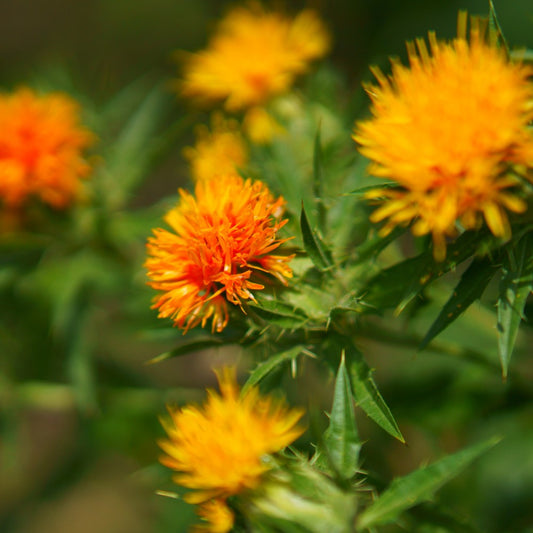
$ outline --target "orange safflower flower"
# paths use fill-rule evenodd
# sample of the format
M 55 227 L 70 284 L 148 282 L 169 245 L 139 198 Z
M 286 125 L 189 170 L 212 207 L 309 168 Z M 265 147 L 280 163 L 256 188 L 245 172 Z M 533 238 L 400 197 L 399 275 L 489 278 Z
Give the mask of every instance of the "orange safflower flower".
M 78 104 L 67 95 L 58 93 L 38 95 L 28 88 L 22 88 L 11 94 L 0 94 L 0 202 L 9 208 L 18 208 L 31 197 L 35 197 L 55 208 L 64 208 L 71 204 L 80 194 L 81 184 L 80 180 L 89 174 L 90 166 L 82 155 L 82 151 L 94 142 L 94 135 L 80 125 Z
M 292 19 L 278 13 L 265 11 L 258 2 L 252 2 L 246 7 L 239 7 L 232 9 L 219 24 L 206 50 L 190 55 L 185 64 L 184 77 L 181 87 L 184 95 L 209 103 L 223 101 L 227 110 L 236 111 L 263 104 L 272 97 L 288 90 L 296 76 L 306 71 L 311 61 L 325 55 L 330 46 L 330 36 L 315 11 L 305 10 Z
M 382 204 L 371 216 L 373 222 L 387 221 L 381 233 L 386 234 L 396 226 L 413 223 L 412 232 L 416 235 L 432 234 L 435 259 L 443 260 L 446 253 L 446 237 L 454 237 L 458 231 L 458 223 L 465 229 L 473 229 L 481 225 L 483 217 L 494 236 L 509 238 L 510 228 L 506 210 L 517 213 L 525 211 L 527 205 L 515 189 L 521 183 L 515 176 L 533 166 L 533 131 L 527 126 L 533 117 L 533 85 L 530 80 L 533 70 L 530 66 L 509 61 L 504 50 L 497 45 L 497 35 L 491 34 L 486 38 L 486 22 L 478 18 L 471 18 L 470 39 L 467 39 L 467 13 L 460 12 L 458 22 L 458 37 L 449 43 L 438 41 L 433 33 L 429 34 L 430 52 L 422 38 L 408 45 L 410 69 L 393 60 L 392 75 L 386 78 L 378 68 L 372 69 L 379 83 L 366 88 L 372 100 L 372 118 L 356 124 L 354 139 L 359 143 L 361 153 L 371 160 L 369 172 L 376 177 L 393 179 L 399 187 L 373 190 L 366 196 Z
M 215 114 L 212 119 L 211 131 L 204 125 L 197 128 L 197 140 L 195 146 L 185 148 L 183 152 L 190 163 L 193 178 L 198 181 L 211 179 L 214 175 L 234 173 L 245 166 L 248 160 L 248 151 L 236 120 L 225 119 L 219 114 Z
M 271 253 L 288 239 L 278 239 L 276 235 L 288 220 L 280 220 L 283 213 L 283 198 L 274 199 L 265 185 L 258 181 L 245 180 L 235 175 L 226 175 L 197 182 L 194 195 L 180 189 L 180 203 L 164 217 L 174 232 L 158 228 L 148 242 L 148 258 L 145 264 L 148 270 L 149 285 L 162 293 L 156 297 L 154 308 L 158 309 L 160 317 L 171 317 L 176 325 L 186 330 L 198 324 L 204 326 L 211 317 L 213 331 L 222 331 L 228 322 L 227 302 L 241 306 L 243 300 L 254 300 L 253 291 L 263 289 L 264 285 L 258 282 L 260 273 L 266 273 L 274 276 L 286 285 L 286 278 L 293 277 L 288 263 L 293 256 L 272 255 Z
M 268 455 L 278 452 L 290 444 L 303 433 L 304 429 L 297 425 L 304 413 L 302 409 L 289 409 L 283 401 L 269 396 L 261 396 L 257 387 L 251 387 L 244 393 L 239 395 L 239 388 L 236 382 L 235 369 L 225 368 L 217 374 L 221 395 L 209 390 L 206 403 L 202 407 L 188 405 L 180 409 L 169 408 L 171 422 L 161 420 L 169 439 L 160 441 L 159 445 L 166 454 L 160 459 L 161 463 L 177 472 L 173 478 L 176 483 L 194 491 L 185 495 L 186 502 L 201 503 L 215 499 L 221 502 L 230 496 L 258 487 L 264 474 L 271 468 L 272 463 L 266 460 Z

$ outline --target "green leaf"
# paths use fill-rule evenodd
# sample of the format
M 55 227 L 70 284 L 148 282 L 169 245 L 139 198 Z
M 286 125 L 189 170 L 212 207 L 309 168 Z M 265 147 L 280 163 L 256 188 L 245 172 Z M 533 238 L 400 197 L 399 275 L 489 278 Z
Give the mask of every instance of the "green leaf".
M 489 26 L 491 30 L 497 35 L 498 40 L 502 40 L 501 41 L 508 54 L 510 49 L 509 47 L 499 23 L 495 7 L 493 1 L 489 0 Z
M 357 472 L 359 455 L 362 443 L 359 438 L 356 425 L 352 392 L 349 377 L 346 370 L 345 361 L 345 356 L 343 353 L 336 379 L 329 425 L 323 436 L 323 442 L 329 459 L 334 470 L 344 479 L 350 479 Z
M 500 441 L 494 438 L 484 442 L 470 447 L 448 456 L 430 465 L 419 469 L 403 477 L 394 480 L 386 490 L 366 509 L 360 514 L 357 523 L 358 529 L 363 529 L 395 521 L 404 511 L 422 502 L 429 500 L 440 487 L 464 470 L 471 462 Z
M 357 405 L 372 419 L 389 434 L 404 444 L 405 440 L 388 406 L 380 393 L 372 376 L 372 372 L 362 355 L 353 345 L 347 345 L 346 352 L 346 360 L 354 397 Z
M 98 408 L 96 389 L 96 381 L 93 362 L 93 344 L 89 327 L 89 320 L 92 309 L 91 305 L 94 293 L 97 288 L 95 280 L 90 278 L 89 272 L 81 270 L 79 261 L 85 256 L 89 258 L 88 254 L 80 253 L 79 257 L 75 256 L 70 262 L 64 261 L 60 264 L 63 266 L 62 276 L 57 278 L 57 289 L 51 315 L 51 327 L 58 347 L 65 355 L 66 371 L 71 382 L 76 404 L 81 411 L 87 414 L 94 414 Z M 94 263 L 88 261 L 87 266 Z
M 306 352 L 304 347 L 300 345 L 297 345 L 285 351 L 281 352 L 269 357 L 266 361 L 259 363 L 253 371 L 244 385 L 241 391 L 245 392 L 249 388 L 255 386 L 269 374 L 279 366 L 287 362 L 295 361 L 299 355 Z
M 107 164 L 104 171 L 109 174 L 103 182 L 105 199 L 108 204 L 114 207 L 120 206 L 126 201 L 128 196 L 139 183 L 144 176 L 150 162 L 154 145 L 155 134 L 167 107 L 168 96 L 158 85 L 150 92 L 136 109 L 121 131 L 118 137 L 111 145 L 111 151 L 106 157 Z
M 298 309 L 304 310 L 307 317 L 315 322 L 326 322 L 332 308 L 337 307 L 338 301 L 338 297 L 330 286 L 321 287 L 323 286 L 316 287 L 310 284 L 306 283 L 300 285 L 298 290 L 287 291 L 284 295 L 287 302 L 293 305 Z
M 189 353 L 215 347 L 223 345 L 223 343 L 218 337 L 202 337 L 190 340 L 180 344 L 172 350 L 163 353 L 149 360 L 146 364 L 152 364 L 161 362 L 171 358 L 177 357 L 189 354 Z
M 96 382 L 93 363 L 94 341 L 94 332 L 91 325 L 91 316 L 95 309 L 96 295 L 115 287 L 116 279 L 115 264 L 99 256 L 87 247 L 69 256 L 58 255 L 42 261 L 39 266 L 31 275 L 26 277 L 24 289 L 48 301 L 50 305 L 49 320 L 49 327 L 53 336 L 55 349 L 59 350 L 64 354 L 67 373 L 72 384 L 77 404 L 84 412 L 94 413 L 97 408 Z
M 301 311 L 292 306 L 281 301 L 263 298 L 258 298 L 256 303 L 249 303 L 247 307 L 252 310 L 260 317 L 266 321 L 274 324 L 280 327 L 288 329 L 296 329 L 304 326 L 308 319 Z
M 321 271 L 329 270 L 333 265 L 331 255 L 329 251 L 322 242 L 320 238 L 311 230 L 307 216 L 302 202 L 300 222 L 304 247 L 308 255 L 316 267 Z
M 503 276 L 500 282 L 500 296 L 497 304 L 498 312 L 498 343 L 503 379 L 507 377 L 510 359 L 515 345 L 520 323 L 523 317 L 523 312 L 528 296 L 533 289 L 533 233 L 528 233 L 515 245 L 507 247 L 507 253 L 503 258 Z
M 369 310 L 373 308 L 380 310 L 396 307 L 397 314 L 432 281 L 448 272 L 472 255 L 479 246 L 484 244 L 486 239 L 492 239 L 485 228 L 477 232 L 465 232 L 454 242 L 448 246 L 446 259 L 442 262 L 435 261 L 431 250 L 405 260 L 381 271 L 369 280 L 359 297 Z
M 362 355 L 354 345 L 351 338 L 333 332 L 329 337 L 322 355 L 325 361 L 331 366 L 335 365 L 337 371 L 338 359 L 333 360 L 332 356 L 344 351 L 347 371 L 351 382 L 351 388 L 356 404 L 383 429 L 402 443 L 406 443 L 391 412 L 380 393 L 372 377 L 372 371 L 368 366 Z
M 486 258 L 474 260 L 463 274 L 452 294 L 431 326 L 421 343 L 419 349 L 426 347 L 429 342 L 454 321 L 476 300 L 480 298 L 489 283 L 497 271 L 493 261 Z
M 393 181 L 382 181 L 374 185 L 360 187 L 344 194 L 351 196 L 362 197 L 366 195 L 366 193 L 379 189 L 395 189 L 399 188 L 398 182 Z

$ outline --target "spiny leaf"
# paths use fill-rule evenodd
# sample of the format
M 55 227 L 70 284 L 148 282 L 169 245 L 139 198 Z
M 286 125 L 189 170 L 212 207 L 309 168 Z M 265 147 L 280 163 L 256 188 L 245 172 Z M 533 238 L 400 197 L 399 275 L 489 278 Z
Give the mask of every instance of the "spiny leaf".
M 372 376 L 372 371 L 364 359 L 361 353 L 351 345 L 346 351 L 346 358 L 348 370 L 350 376 L 354 398 L 358 406 L 383 429 L 392 436 L 405 444 L 405 440 L 390 410 L 378 389 L 376 384 Z
M 416 505 L 433 497 L 434 493 L 443 485 L 457 475 L 475 459 L 498 443 L 499 439 L 494 438 L 473 446 L 446 457 L 432 464 L 393 481 L 387 490 L 382 493 L 379 498 L 360 514 L 357 523 L 358 529 L 363 529 L 395 521 L 404 511 Z
M 256 313 L 259 317 L 280 327 L 288 329 L 295 329 L 303 326 L 308 319 L 301 311 L 290 305 L 278 300 L 274 300 L 263 298 L 258 298 L 256 303 L 249 303 L 248 307 Z
M 168 359 L 188 354 L 192 352 L 198 351 L 223 345 L 221 340 L 215 337 L 201 337 L 183 343 L 171 350 L 163 353 L 149 360 L 146 364 L 152 364 L 161 362 Z
M 507 248 L 507 253 L 503 258 L 503 268 L 504 274 L 500 283 L 500 294 L 498 302 L 498 343 L 503 379 L 507 378 L 509 363 L 515 345 L 520 323 L 523 317 L 523 311 L 529 294 L 533 289 L 533 233 L 528 233 L 515 246 Z
M 500 39 L 508 54 L 510 49 L 504 35 L 499 22 L 494 4 L 492 0 L 489 0 L 489 25 L 492 31 L 494 31 L 499 39 Z
M 332 334 L 325 345 L 324 357 L 329 364 L 334 364 L 331 355 L 344 351 L 347 371 L 350 379 L 352 391 L 356 404 L 383 429 L 395 438 L 405 444 L 405 441 L 391 412 L 380 393 L 372 376 L 372 372 L 359 350 L 355 347 L 351 338 L 338 334 Z M 335 371 L 337 363 L 335 362 Z
M 324 433 L 323 440 L 327 455 L 334 470 L 344 479 L 350 479 L 357 472 L 359 453 L 362 445 L 357 432 L 351 387 L 345 364 L 345 357 L 343 353 L 336 379 L 333 397 L 333 402 L 328 429 Z
M 481 259 L 475 259 L 464 273 L 449 299 L 444 306 L 422 341 L 420 345 L 420 349 L 426 347 L 429 342 L 454 321 L 476 300 L 481 297 L 485 289 L 497 271 L 492 260 L 485 258 Z
M 255 386 L 277 367 L 287 362 L 296 360 L 296 359 L 300 354 L 305 353 L 305 348 L 301 344 L 269 357 L 266 361 L 259 363 L 257 367 L 252 372 L 242 389 L 244 393 L 250 387 Z
M 442 262 L 435 261 L 431 249 L 425 252 L 396 264 L 376 274 L 366 285 L 363 292 L 359 296 L 362 302 L 366 305 L 368 310 L 373 308 L 382 310 L 395 307 L 398 313 L 431 282 L 454 268 L 473 254 L 477 247 L 487 239 L 491 239 L 490 235 L 485 228 L 477 232 L 466 232 L 453 243 L 448 246 L 446 259 Z M 411 281 L 406 284 L 406 280 Z
M 329 251 L 322 242 L 320 238 L 311 230 L 307 216 L 302 202 L 300 222 L 304 247 L 308 255 L 316 267 L 321 271 L 329 270 L 333 266 L 331 255 Z
M 354 196 L 358 197 L 365 196 L 368 192 L 380 189 L 391 189 L 398 188 L 398 183 L 393 181 L 382 181 L 374 185 L 359 187 L 345 194 L 345 195 Z

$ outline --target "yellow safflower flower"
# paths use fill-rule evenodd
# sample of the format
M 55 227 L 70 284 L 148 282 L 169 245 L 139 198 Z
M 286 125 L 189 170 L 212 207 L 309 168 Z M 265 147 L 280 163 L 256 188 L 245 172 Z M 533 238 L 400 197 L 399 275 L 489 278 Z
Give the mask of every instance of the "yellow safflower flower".
M 185 157 L 189 160 L 194 181 L 199 181 L 211 179 L 215 176 L 235 173 L 239 169 L 243 169 L 248 161 L 248 151 L 237 121 L 228 119 L 219 114 L 215 114 L 212 119 L 211 130 L 203 125 L 197 128 L 197 139 L 194 147 L 186 147 L 183 151 Z
M 224 499 L 211 499 L 198 506 L 197 513 L 207 524 L 196 525 L 193 529 L 194 533 L 208 532 L 211 533 L 226 533 L 232 530 L 234 522 L 234 513 L 228 506 Z
M 166 466 L 178 472 L 173 478 L 178 485 L 195 490 L 184 496 L 189 503 L 200 504 L 199 514 L 212 524 L 206 529 L 223 533 L 230 530 L 234 515 L 224 502 L 227 498 L 258 487 L 264 474 L 271 468 L 272 463 L 267 460 L 268 455 L 278 452 L 290 444 L 304 432 L 303 428 L 297 425 L 303 414 L 303 409 L 289 409 L 282 400 L 260 395 L 258 388 L 252 387 L 239 395 L 235 369 L 227 367 L 216 373 L 219 382 L 220 394 L 210 390 L 203 406 L 187 406 L 178 409 L 170 408 L 171 422 L 161 421 L 169 438 L 158 442 L 165 454 L 160 460 Z
M 264 103 L 272 97 L 288 90 L 293 83 L 296 76 L 306 71 L 311 61 L 325 55 L 330 46 L 330 36 L 318 16 L 313 10 L 305 10 L 292 19 L 280 13 L 266 11 L 258 2 L 250 2 L 247 7 L 237 7 L 231 10 L 218 25 L 214 35 L 205 50 L 191 55 L 186 60 L 181 88 L 184 95 L 203 102 L 223 102 L 226 109 L 232 111 L 241 110 Z
M 274 137 L 282 135 L 285 131 L 284 129 L 277 121 L 264 107 L 257 106 L 249 109 L 246 113 L 243 122 L 243 130 L 247 135 L 251 142 L 257 144 L 264 144 L 270 142 Z
M 473 229 L 481 224 L 483 217 L 494 236 L 509 238 L 510 228 L 506 210 L 519 213 L 526 209 L 526 204 L 513 188 L 520 184 L 515 174 L 533 166 L 533 132 L 527 125 L 533 117 L 533 86 L 530 80 L 533 69 L 520 63 L 508 61 L 505 50 L 497 46 L 497 36 L 490 34 L 487 39 L 486 22 L 479 18 L 471 18 L 470 38 L 467 40 L 467 13 L 461 12 L 458 19 L 458 36 L 451 43 L 438 41 L 433 33 L 429 33 L 430 51 L 422 39 L 408 45 L 410 68 L 393 61 L 392 75 L 388 78 L 377 68 L 372 69 L 379 84 L 366 87 L 372 101 L 372 118 L 357 123 L 354 138 L 359 144 L 361 153 L 370 159 L 369 172 L 376 177 L 392 179 L 400 188 L 379 188 L 367 195 L 382 205 L 370 216 L 373 222 L 387 221 L 381 233 L 386 234 L 395 226 L 413 223 L 412 232 L 416 235 L 432 234 L 435 258 L 443 261 L 446 251 L 446 238 L 457 235 L 457 221 L 466 229 Z

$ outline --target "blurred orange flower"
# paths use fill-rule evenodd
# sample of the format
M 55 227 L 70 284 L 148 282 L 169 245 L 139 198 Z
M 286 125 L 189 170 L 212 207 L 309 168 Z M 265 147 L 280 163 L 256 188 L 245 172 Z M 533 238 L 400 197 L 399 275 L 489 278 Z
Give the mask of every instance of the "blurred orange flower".
M 457 235 L 457 222 L 465 229 L 478 228 L 483 218 L 494 235 L 505 238 L 510 236 L 510 227 L 506 211 L 523 212 L 527 205 L 514 188 L 521 184 L 516 174 L 525 173 L 533 166 L 533 131 L 527 126 L 533 117 L 533 85 L 530 80 L 533 70 L 530 66 L 510 62 L 505 51 L 497 45 L 497 36 L 491 32 L 486 38 L 486 22 L 478 18 L 471 18 L 470 39 L 467 39 L 467 13 L 460 12 L 458 24 L 458 37 L 449 43 L 438 41 L 433 33 L 429 34 L 430 52 L 422 38 L 408 45 L 410 69 L 394 61 L 392 76 L 386 77 L 378 68 L 372 69 L 379 83 L 366 88 L 373 102 L 373 118 L 357 123 L 354 138 L 360 145 L 360 152 L 371 160 L 369 171 L 374 176 L 393 179 L 399 188 L 379 188 L 366 195 L 382 205 L 370 216 L 373 222 L 387 221 L 381 233 L 387 234 L 395 226 L 413 223 L 412 232 L 416 235 L 432 234 L 435 258 L 442 261 L 446 253 L 446 238 Z
M 203 180 L 196 183 L 195 196 L 180 189 L 180 203 L 164 217 L 174 232 L 158 228 L 148 242 L 148 258 L 145 264 L 150 280 L 149 285 L 162 293 L 156 297 L 154 306 L 159 312 L 159 317 L 171 317 L 176 325 L 186 330 L 199 324 L 203 327 L 211 317 L 213 331 L 222 331 L 228 322 L 227 302 L 241 306 L 243 300 L 254 300 L 253 291 L 263 289 L 264 285 L 258 282 L 261 273 L 270 274 L 286 284 L 286 278 L 293 277 L 288 263 L 293 257 L 272 254 L 286 239 L 279 240 L 276 235 L 288 220 L 282 220 L 284 198 L 274 199 L 266 186 L 259 181 L 244 180 L 236 175 L 225 175 L 209 180 Z
M 9 208 L 19 207 L 31 197 L 36 197 L 55 208 L 65 208 L 78 198 L 81 187 L 80 179 L 86 177 L 90 171 L 90 166 L 82 155 L 82 151 L 93 143 L 95 139 L 94 135 L 80 125 L 78 104 L 67 95 L 56 93 L 45 95 L 38 95 L 28 88 L 22 88 L 11 94 L 0 94 L 0 201 Z

